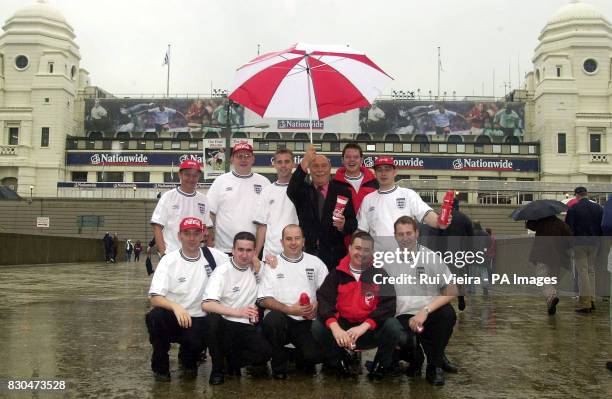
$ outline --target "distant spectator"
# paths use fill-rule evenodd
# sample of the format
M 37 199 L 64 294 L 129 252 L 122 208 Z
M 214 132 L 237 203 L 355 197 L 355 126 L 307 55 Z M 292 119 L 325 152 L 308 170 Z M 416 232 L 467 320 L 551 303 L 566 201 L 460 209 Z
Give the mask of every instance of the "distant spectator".
M 476 253 L 481 253 L 485 254 L 491 244 L 491 240 L 489 235 L 482 227 L 480 222 L 476 220 L 473 226 L 473 251 Z M 476 277 L 480 277 L 484 295 L 488 295 L 489 280 L 487 263 L 479 263 L 476 261 L 470 265 L 470 274 Z
M 105 253 L 105 262 L 108 263 L 114 261 L 112 257 L 113 240 L 109 232 L 106 232 L 106 233 L 102 240 L 103 240 L 104 249 Z
M 132 244 L 131 239 L 127 239 L 125 249 L 125 261 L 127 262 L 131 262 L 131 256 L 134 249 L 134 245 Z
M 490 244 L 487 249 L 486 258 L 488 262 L 489 277 L 491 277 L 491 274 L 494 269 L 495 265 L 496 253 L 497 245 L 495 236 L 492 232 L 492 228 L 486 228 L 485 230 L 490 237 Z
M 139 257 L 142 250 L 142 245 L 140 240 L 137 240 L 135 245 L 134 246 L 134 262 L 135 262 L 139 261 Z

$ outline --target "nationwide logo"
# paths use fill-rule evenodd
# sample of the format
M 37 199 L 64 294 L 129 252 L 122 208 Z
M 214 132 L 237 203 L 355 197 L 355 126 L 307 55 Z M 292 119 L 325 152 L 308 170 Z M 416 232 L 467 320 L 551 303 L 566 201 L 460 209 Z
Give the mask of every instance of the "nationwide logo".
M 117 184 L 113 184 L 113 188 L 131 188 L 135 187 L 133 183 L 115 183 Z
M 510 171 L 514 170 L 512 161 L 506 159 L 494 160 L 477 159 L 465 158 L 460 158 L 453 160 L 452 165 L 454 170 L 485 170 L 506 171 Z
M 149 165 L 148 158 L 145 154 L 106 154 L 102 153 L 100 154 L 95 154 L 91 156 L 90 161 L 91 165 Z
M 80 182 L 76 182 L 74 186 L 74 187 L 79 188 L 96 188 L 96 183 L 90 183 Z
M 179 163 L 181 163 L 186 160 L 193 160 L 198 162 L 201 164 L 203 164 L 203 158 L 201 155 L 193 154 L 184 154 L 179 157 Z
M 424 169 L 424 163 L 423 159 L 416 157 L 409 158 L 394 158 L 394 165 L 399 169 Z M 364 166 L 370 168 L 374 166 L 375 160 L 379 157 L 370 157 L 372 156 L 364 158 L 363 164 Z
M 278 120 L 278 129 L 310 129 L 310 120 Z M 313 129 L 324 129 L 324 121 L 320 120 L 312 120 Z

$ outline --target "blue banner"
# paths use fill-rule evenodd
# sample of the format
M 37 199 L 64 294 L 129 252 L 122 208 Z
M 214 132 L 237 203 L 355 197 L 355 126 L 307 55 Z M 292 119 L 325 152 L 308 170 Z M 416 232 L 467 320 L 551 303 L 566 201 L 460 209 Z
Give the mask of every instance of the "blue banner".
M 402 155 L 394 157 L 396 166 L 403 170 L 446 170 L 469 171 L 492 171 L 535 172 L 539 171 L 539 159 L 535 157 L 529 158 L 522 158 L 498 156 L 489 157 L 453 154 L 446 156 L 440 156 Z M 202 153 L 198 152 L 171 153 L 165 152 L 67 152 L 65 165 L 119 166 L 178 166 L 184 159 L 191 159 L 203 162 Z M 274 153 L 257 153 L 255 157 L 254 166 L 260 167 L 271 166 L 271 161 Z M 341 163 L 341 155 L 327 155 L 334 167 L 339 167 Z M 364 160 L 364 166 L 372 168 L 376 157 L 365 155 Z M 296 155 L 295 160 L 297 164 L 301 161 L 301 155 Z

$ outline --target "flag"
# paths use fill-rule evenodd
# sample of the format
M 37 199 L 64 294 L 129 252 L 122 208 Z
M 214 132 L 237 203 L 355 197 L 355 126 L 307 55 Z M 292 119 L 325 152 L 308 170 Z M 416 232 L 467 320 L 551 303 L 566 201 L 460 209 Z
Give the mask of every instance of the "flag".
M 166 65 L 169 64 L 170 60 L 169 49 L 168 49 L 165 55 L 164 60 L 162 65 Z

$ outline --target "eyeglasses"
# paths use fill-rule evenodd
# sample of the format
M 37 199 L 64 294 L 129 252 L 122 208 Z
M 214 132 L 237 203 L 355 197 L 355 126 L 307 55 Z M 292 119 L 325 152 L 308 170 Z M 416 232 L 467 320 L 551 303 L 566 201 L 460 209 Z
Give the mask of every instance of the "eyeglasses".
M 242 160 L 247 160 L 252 158 L 252 154 L 238 154 L 234 156 L 237 157 L 235 158 Z

